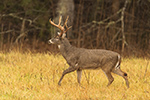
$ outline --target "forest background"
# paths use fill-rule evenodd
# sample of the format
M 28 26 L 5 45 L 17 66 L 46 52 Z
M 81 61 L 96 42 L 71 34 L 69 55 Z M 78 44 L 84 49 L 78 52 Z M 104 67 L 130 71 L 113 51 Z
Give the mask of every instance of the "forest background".
M 0 87 L 1 85 L 0 94 L 0 100 L 149 100 L 150 96 L 150 46 L 150 0 L 0 0 Z M 68 68 L 69 66 L 63 57 L 58 53 L 59 51 L 56 45 L 52 45 L 48 44 L 48 40 L 56 35 L 59 30 L 49 23 L 50 17 L 57 24 L 59 16 L 62 16 L 62 25 L 68 15 L 69 16 L 68 25 L 73 27 L 67 32 L 67 37 L 72 45 L 79 47 L 95 49 L 105 49 L 115 51 L 119 53 L 123 56 L 122 58 L 121 69 L 127 73 L 130 84 L 130 88 L 127 89 L 123 78 L 113 74 L 115 81 L 108 87 L 106 87 L 108 80 L 102 70 L 83 70 L 82 76 L 81 85 L 78 84 L 76 78 L 77 77 L 76 72 L 70 73 L 66 75 L 62 82 L 62 86 L 58 86 L 57 84 L 64 70 Z
M 58 52 L 57 46 L 48 44 L 47 41 L 54 36 L 55 36 L 58 30 L 52 26 L 49 22 L 50 17 L 56 24 L 60 15 L 63 17 L 63 21 L 69 16 L 68 26 L 72 26 L 71 30 L 67 31 L 67 36 L 72 45 L 79 47 L 90 48 L 95 49 L 104 49 L 116 51 L 126 56 L 132 55 L 137 56 L 150 56 L 150 0 L 1 0 L 0 3 L 0 51 L 10 51 L 14 49 L 17 49 L 21 51 L 25 51 L 29 50 L 35 52 L 48 52 L 46 51 L 54 52 Z

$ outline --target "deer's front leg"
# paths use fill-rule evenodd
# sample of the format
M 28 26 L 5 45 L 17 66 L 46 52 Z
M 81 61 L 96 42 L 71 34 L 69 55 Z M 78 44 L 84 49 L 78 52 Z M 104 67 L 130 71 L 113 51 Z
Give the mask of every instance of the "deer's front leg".
M 77 69 L 74 67 L 70 66 L 68 69 L 64 70 L 64 71 L 58 83 L 58 85 L 61 85 L 61 82 L 64 76 L 69 73 L 75 71 Z

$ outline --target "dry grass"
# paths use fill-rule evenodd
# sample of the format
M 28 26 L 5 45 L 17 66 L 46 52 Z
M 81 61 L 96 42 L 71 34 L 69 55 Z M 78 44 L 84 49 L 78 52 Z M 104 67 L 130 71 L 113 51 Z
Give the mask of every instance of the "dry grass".
M 112 83 L 110 87 L 106 87 L 108 81 L 104 73 L 100 70 L 91 70 L 93 71 L 88 70 L 84 71 L 82 78 L 82 87 L 78 85 L 76 78 L 76 72 L 71 73 L 65 76 L 62 82 L 62 86 L 58 86 L 57 83 L 64 69 L 66 69 L 68 66 L 62 56 L 58 55 L 47 54 L 43 54 L 37 53 L 38 54 L 33 54 L 29 52 L 27 53 L 12 52 L 8 53 L 0 53 L 0 100 L 148 100 L 150 97 L 150 64 L 148 64 L 149 60 L 144 59 L 140 58 L 126 58 L 122 59 L 122 69 L 128 73 L 129 77 L 130 84 L 130 88 L 127 89 L 123 78 L 114 74 L 113 75 L 115 79 L 113 83 Z M 146 66 L 147 67 L 146 76 L 145 74 Z M 90 76 L 87 78 L 84 76 Z M 88 79 L 89 85 L 87 82 Z

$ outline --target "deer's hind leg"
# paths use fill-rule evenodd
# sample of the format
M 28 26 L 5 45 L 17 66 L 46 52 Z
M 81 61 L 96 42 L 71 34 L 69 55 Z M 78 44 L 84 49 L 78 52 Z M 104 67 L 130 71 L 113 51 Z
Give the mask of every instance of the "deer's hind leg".
M 82 70 L 78 69 L 77 72 L 77 80 L 80 85 L 82 74 Z
M 107 72 L 105 73 L 107 77 L 109 82 L 108 83 L 107 87 L 111 85 L 114 80 L 113 75 L 112 77 L 111 72 Z
M 114 80 L 114 79 L 111 73 L 112 71 L 112 67 L 110 67 L 111 65 L 111 63 L 107 63 L 102 67 L 101 68 L 107 77 L 108 81 L 107 87 L 111 85 Z
M 110 84 L 111 86 L 111 84 L 114 80 L 113 76 L 111 75 L 111 71 L 110 70 L 106 70 L 102 69 L 106 76 L 107 76 L 108 81 L 107 88 Z

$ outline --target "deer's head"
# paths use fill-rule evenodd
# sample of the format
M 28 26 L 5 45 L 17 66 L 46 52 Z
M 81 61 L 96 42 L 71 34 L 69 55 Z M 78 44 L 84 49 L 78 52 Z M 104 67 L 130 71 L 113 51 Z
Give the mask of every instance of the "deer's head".
M 48 41 L 50 45 L 51 43 L 54 44 L 60 45 L 66 36 L 66 32 L 71 28 L 71 25 L 68 29 L 67 22 L 69 17 L 67 16 L 66 20 L 63 26 L 61 26 L 61 21 L 62 17 L 60 15 L 59 20 L 58 26 L 57 24 L 55 24 L 52 20 L 51 22 L 51 18 L 49 21 L 50 23 L 60 29 L 60 32 L 57 33 L 57 36 L 54 37 Z M 65 28 L 66 28 L 66 29 L 65 30 Z

